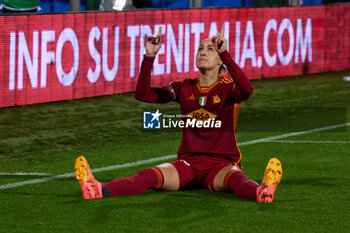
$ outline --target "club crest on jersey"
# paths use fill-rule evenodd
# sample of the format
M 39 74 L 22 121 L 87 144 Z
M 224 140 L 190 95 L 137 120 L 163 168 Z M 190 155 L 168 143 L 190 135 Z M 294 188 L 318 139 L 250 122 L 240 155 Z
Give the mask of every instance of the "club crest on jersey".
M 206 96 L 202 96 L 200 97 L 199 98 L 199 104 L 202 106 L 206 105 L 208 97 Z
M 218 95 L 214 95 L 216 96 L 213 96 L 213 103 L 216 104 L 221 102 L 221 100 Z

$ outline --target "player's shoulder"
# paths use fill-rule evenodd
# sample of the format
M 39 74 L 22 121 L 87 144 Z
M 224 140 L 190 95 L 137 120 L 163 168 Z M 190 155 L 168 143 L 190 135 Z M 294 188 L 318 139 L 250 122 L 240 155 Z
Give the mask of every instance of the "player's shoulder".
M 228 78 L 221 76 L 220 75 L 219 81 L 220 83 L 225 85 L 226 84 L 231 84 L 231 86 L 234 82 L 232 78 Z

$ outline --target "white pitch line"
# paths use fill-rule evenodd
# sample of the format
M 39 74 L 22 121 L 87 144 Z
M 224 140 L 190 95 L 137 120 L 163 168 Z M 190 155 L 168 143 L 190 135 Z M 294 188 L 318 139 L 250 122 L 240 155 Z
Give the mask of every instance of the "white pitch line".
M 300 141 L 286 140 L 272 140 L 267 142 L 285 143 L 307 143 L 314 144 L 312 143 L 317 144 L 350 144 L 350 141 L 310 141 L 304 140 Z
M 276 140 L 293 136 L 297 136 L 307 134 L 334 129 L 343 127 L 350 126 L 350 123 L 343 123 L 345 124 L 341 124 L 330 126 L 318 128 L 304 131 L 294 132 L 280 135 L 268 137 L 260 139 L 249 141 L 241 143 L 238 143 L 239 146 L 246 145 L 254 144 L 263 142 L 267 142 L 272 140 Z
M 339 128 L 343 127 L 350 126 L 350 123 L 341 124 L 325 127 L 319 128 L 303 131 L 290 133 L 269 137 L 249 141 L 240 143 L 238 143 L 238 146 L 250 145 L 259 143 L 268 142 L 272 140 L 275 140 L 288 137 L 302 135 L 307 134 Z M 95 172 L 114 170 L 142 165 L 154 162 L 163 161 L 163 160 L 172 159 L 177 157 L 177 155 L 169 155 L 165 156 L 159 157 L 138 161 L 124 164 L 92 169 L 92 172 Z M 3 185 L 0 186 L 0 190 L 13 188 L 31 184 L 34 184 L 46 182 L 53 180 L 61 179 L 65 178 L 74 177 L 74 173 L 66 173 L 60 175 L 49 177 L 19 182 Z
M 49 176 L 52 174 L 48 173 L 29 173 L 19 172 L 16 172 L 12 173 L 0 173 L 0 176 Z

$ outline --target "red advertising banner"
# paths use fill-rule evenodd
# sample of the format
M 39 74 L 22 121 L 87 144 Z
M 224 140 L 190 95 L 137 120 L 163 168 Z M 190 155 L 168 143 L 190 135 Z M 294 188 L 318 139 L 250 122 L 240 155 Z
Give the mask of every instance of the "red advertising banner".
M 0 44 L 2 61 L 0 65 L 0 107 L 55 101 L 135 91 L 136 84 L 142 59 L 145 52 L 144 46 L 146 37 L 154 34 L 162 27 L 162 47 L 155 61 L 152 76 L 152 85 L 157 86 L 165 85 L 172 81 L 198 77 L 198 72 L 194 61 L 197 48 L 201 40 L 213 36 L 224 24 L 224 35 L 228 41 L 229 51 L 234 59 L 251 79 L 269 78 L 320 72 L 342 68 L 350 68 L 350 38 L 349 19 L 350 4 L 340 6 L 323 6 L 272 8 L 240 8 L 168 10 L 124 12 L 35 15 L 11 16 L 0 16 L 1 33 Z
M 350 8 L 350 4 L 346 4 L 342 5 L 334 6 L 329 6 L 325 7 L 325 22 L 324 51 L 324 71 L 328 71 L 333 70 L 350 68 Z

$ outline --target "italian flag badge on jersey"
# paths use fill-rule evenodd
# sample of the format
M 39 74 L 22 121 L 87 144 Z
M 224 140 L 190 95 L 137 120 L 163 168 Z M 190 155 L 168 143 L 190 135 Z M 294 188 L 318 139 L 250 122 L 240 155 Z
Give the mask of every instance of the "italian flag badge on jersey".
M 202 106 L 206 105 L 207 101 L 207 96 L 201 96 L 199 99 L 199 104 Z

